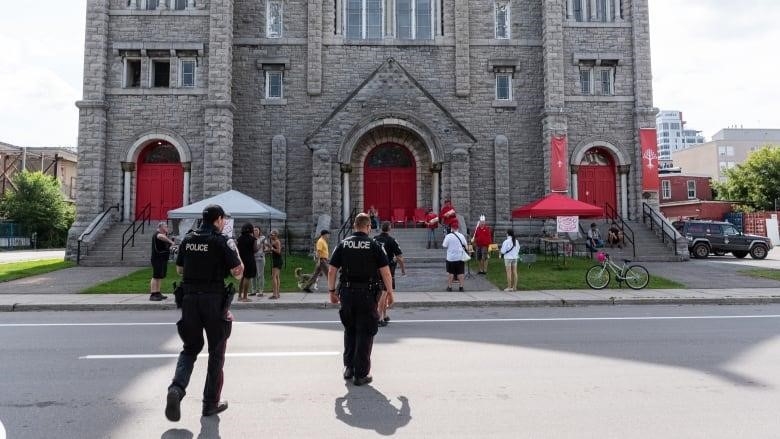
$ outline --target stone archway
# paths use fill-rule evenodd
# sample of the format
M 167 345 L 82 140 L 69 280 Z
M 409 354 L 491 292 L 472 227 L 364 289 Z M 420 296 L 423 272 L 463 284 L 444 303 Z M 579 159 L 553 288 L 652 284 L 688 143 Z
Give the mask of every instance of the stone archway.
M 572 152 L 570 164 L 571 172 L 571 192 L 573 198 L 596 204 L 608 203 L 624 218 L 628 218 L 628 174 L 630 170 L 630 160 L 624 149 L 613 142 L 598 140 L 582 142 L 576 146 Z M 589 193 L 583 194 L 579 192 L 584 189 L 588 191 L 594 190 L 602 192 L 610 192 L 595 194 Z
M 160 178 L 174 179 L 175 188 L 179 193 L 166 195 L 166 199 L 174 199 L 173 204 L 169 203 L 162 205 L 161 209 L 167 209 L 171 207 L 180 207 L 189 203 L 190 185 L 191 154 L 190 149 L 186 142 L 176 134 L 165 131 L 154 131 L 140 135 L 125 151 L 124 160 L 121 164 L 123 172 L 123 221 L 131 221 L 138 212 L 139 189 L 144 190 L 143 183 L 139 183 L 139 174 L 144 173 L 140 167 L 145 166 L 139 161 L 146 161 L 146 158 L 155 145 L 169 145 L 178 157 L 179 169 L 156 169 L 167 175 L 160 175 Z M 170 183 L 164 183 L 164 187 L 170 187 Z M 170 160 L 165 160 L 171 165 Z M 142 174 L 140 178 L 145 178 Z

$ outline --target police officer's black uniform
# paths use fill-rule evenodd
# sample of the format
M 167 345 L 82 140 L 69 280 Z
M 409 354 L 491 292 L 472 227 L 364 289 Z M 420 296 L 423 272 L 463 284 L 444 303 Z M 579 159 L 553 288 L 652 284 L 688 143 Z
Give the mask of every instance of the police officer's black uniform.
M 209 354 L 206 380 L 203 393 L 203 415 L 206 416 L 223 411 L 227 404 L 220 404 L 220 397 L 223 381 L 223 367 L 226 344 L 232 328 L 232 316 L 229 311 L 229 301 L 224 282 L 225 277 L 229 275 L 231 269 L 241 264 L 236 252 L 228 246 L 227 239 L 211 223 L 206 223 L 202 228 L 187 235 L 180 244 L 176 265 L 183 268 L 183 284 L 182 317 L 177 323 L 178 332 L 183 342 L 183 349 L 179 356 L 174 377 L 169 389 L 166 416 L 174 422 L 179 419 L 179 405 L 175 398 L 182 399 L 189 382 L 195 361 L 204 346 L 203 332 L 205 328 Z
M 373 238 L 382 245 L 384 251 L 387 257 L 389 267 L 393 281 L 393 287 L 395 290 L 395 271 L 397 267 L 397 262 L 396 257 L 403 254 L 397 241 L 386 232 L 383 232 Z
M 339 291 L 340 308 L 339 313 L 344 329 L 344 348 L 343 361 L 346 369 L 344 379 L 354 378 L 356 384 L 367 377 L 371 368 L 370 358 L 374 337 L 378 331 L 379 316 L 377 306 L 382 278 L 377 278 L 379 269 L 388 265 L 387 258 L 380 244 L 362 232 L 356 232 L 341 242 L 335 249 L 330 260 L 330 265 L 341 269 Z

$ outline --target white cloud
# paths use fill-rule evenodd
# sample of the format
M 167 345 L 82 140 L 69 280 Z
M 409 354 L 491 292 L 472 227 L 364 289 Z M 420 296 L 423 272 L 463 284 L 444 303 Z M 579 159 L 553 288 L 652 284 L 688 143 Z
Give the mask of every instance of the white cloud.
M 748 0 L 740 2 L 737 8 L 730 2 L 714 0 L 650 0 L 652 57 L 654 81 L 654 104 L 661 109 L 683 111 L 690 128 L 701 130 L 709 138 L 717 131 L 731 125 L 742 125 L 746 127 L 780 128 L 780 113 L 773 108 L 780 99 L 780 92 L 775 85 L 774 73 L 780 70 L 780 62 L 774 55 L 776 42 L 780 41 L 780 30 L 773 24 L 780 15 L 780 1 Z

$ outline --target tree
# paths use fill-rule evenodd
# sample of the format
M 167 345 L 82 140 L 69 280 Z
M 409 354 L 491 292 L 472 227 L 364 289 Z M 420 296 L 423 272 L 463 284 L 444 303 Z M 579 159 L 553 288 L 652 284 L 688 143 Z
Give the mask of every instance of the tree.
M 67 233 L 75 218 L 75 208 L 66 202 L 60 190 L 60 183 L 53 177 L 40 172 L 30 172 L 26 170 L 18 173 L 12 178 L 16 191 L 8 189 L 0 201 L 0 215 L 21 225 L 28 234 L 36 233 L 40 247 L 63 247 L 67 239 Z
M 725 171 L 727 180 L 723 182 L 715 182 L 714 186 L 720 200 L 743 201 L 751 208 L 757 210 L 775 210 L 775 200 L 780 198 L 780 147 L 767 145 L 749 155 L 743 163 Z

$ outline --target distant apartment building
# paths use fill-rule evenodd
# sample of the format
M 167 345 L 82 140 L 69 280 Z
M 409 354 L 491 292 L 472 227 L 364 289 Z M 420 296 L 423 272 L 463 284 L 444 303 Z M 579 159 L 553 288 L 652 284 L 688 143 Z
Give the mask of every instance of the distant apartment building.
M 661 111 L 656 115 L 657 137 L 657 141 L 659 152 L 659 158 L 660 168 L 672 167 L 672 153 L 695 145 L 704 143 L 704 138 L 698 130 L 684 128 L 686 123 L 683 119 L 683 114 L 679 111 Z
M 22 147 L 0 142 L 0 194 L 4 194 L 8 190 L 15 190 L 12 182 L 14 175 L 24 169 L 32 172 L 41 171 L 56 178 L 60 183 L 62 192 L 66 200 L 75 202 L 75 184 L 77 176 L 77 153 L 75 149 L 60 147 Z
M 773 145 L 780 146 L 780 129 L 756 129 L 729 128 L 718 131 L 713 137 L 711 141 L 686 149 L 673 152 L 672 157 L 675 166 L 680 168 L 684 174 L 706 175 L 718 181 L 725 181 L 725 171 L 736 166 L 746 160 L 750 153 L 766 145 Z

